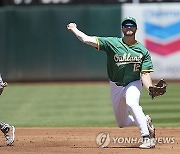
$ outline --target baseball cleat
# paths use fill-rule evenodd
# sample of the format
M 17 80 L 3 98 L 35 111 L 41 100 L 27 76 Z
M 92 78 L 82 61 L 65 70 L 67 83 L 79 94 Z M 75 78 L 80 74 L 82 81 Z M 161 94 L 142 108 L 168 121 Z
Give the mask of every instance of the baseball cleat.
M 13 126 L 9 126 L 9 127 L 5 129 L 8 130 L 4 133 L 5 139 L 6 137 L 6 142 L 7 146 L 13 145 L 11 144 L 14 142 L 15 138 L 15 127 Z
M 148 138 L 147 138 L 145 139 L 144 139 L 143 143 L 138 147 L 141 149 L 148 149 L 156 147 L 155 146 L 154 141 L 152 139 Z

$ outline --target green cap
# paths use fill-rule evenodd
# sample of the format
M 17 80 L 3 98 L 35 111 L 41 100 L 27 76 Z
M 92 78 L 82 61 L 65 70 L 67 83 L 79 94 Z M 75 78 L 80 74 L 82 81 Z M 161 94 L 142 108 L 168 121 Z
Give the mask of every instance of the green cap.
M 136 19 L 132 17 L 126 17 L 122 20 L 121 24 L 123 25 L 124 22 L 129 21 L 130 21 L 136 24 L 137 27 Z

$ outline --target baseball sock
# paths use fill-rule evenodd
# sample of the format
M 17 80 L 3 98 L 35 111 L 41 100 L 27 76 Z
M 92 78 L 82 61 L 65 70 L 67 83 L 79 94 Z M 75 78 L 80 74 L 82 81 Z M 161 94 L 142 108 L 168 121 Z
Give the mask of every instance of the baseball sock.
M 147 136 L 143 136 L 143 140 L 145 140 L 150 139 L 150 135 L 145 135 Z

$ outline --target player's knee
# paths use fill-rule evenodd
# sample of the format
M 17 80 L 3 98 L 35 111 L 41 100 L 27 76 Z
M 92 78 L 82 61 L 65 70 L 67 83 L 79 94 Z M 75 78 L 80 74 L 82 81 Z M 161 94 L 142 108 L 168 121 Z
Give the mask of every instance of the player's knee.
M 128 103 L 127 105 L 129 109 L 131 109 L 140 108 L 139 104 Z
M 136 105 L 132 104 L 127 104 L 128 109 L 131 110 L 134 108 L 136 108 Z

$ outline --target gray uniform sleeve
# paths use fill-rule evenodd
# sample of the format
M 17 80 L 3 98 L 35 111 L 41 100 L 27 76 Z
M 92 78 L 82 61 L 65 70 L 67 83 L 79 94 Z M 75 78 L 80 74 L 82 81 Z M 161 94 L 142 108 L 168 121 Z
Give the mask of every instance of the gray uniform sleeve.
M 3 88 L 2 84 L 3 86 L 3 82 L 1 74 L 0 75 L 0 88 Z

